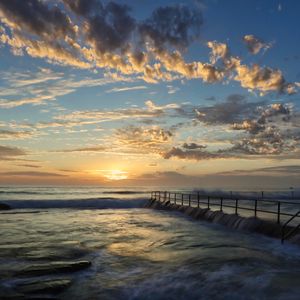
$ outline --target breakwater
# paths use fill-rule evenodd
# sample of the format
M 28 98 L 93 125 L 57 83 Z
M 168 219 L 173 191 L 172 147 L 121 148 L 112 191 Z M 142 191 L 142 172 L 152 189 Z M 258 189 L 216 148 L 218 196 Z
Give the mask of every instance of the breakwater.
M 152 192 L 151 198 L 145 207 L 155 209 L 177 211 L 184 213 L 186 215 L 198 220 L 204 220 L 209 222 L 223 225 L 232 229 L 258 233 L 275 238 L 279 238 L 283 242 L 285 238 L 285 232 L 290 233 L 289 240 L 294 243 L 300 244 L 300 237 L 299 226 L 293 226 L 289 225 L 289 221 L 295 217 L 293 217 L 283 224 L 279 223 L 277 217 L 277 222 L 261 219 L 255 216 L 251 217 L 245 217 L 241 216 L 237 213 L 237 209 L 235 209 L 235 213 L 226 213 L 222 210 L 223 202 L 220 210 L 212 210 L 210 207 L 202 208 L 198 204 L 196 208 L 192 206 L 191 196 L 188 197 L 188 202 L 180 201 L 180 205 L 176 203 L 176 195 L 175 197 L 175 201 L 172 202 L 170 195 L 165 193 L 163 197 L 157 197 Z

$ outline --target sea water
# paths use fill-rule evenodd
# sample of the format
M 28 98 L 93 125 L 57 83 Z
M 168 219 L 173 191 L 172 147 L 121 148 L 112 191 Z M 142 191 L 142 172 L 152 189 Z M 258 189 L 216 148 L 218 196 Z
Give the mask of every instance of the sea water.
M 234 231 L 221 226 L 193 220 L 177 212 L 161 211 L 142 208 L 149 197 L 148 191 L 136 189 L 64 188 L 0 188 L 0 202 L 6 202 L 16 209 L 0 212 L 0 299 L 78 299 L 227 299 L 300 299 L 300 247 L 287 243 L 282 246 L 280 241 L 251 233 Z M 78 261 L 91 261 L 91 266 L 83 270 L 37 275 L 22 275 L 22 270 L 37 264 L 48 264 L 52 262 L 75 262 Z M 68 279 L 71 283 L 63 290 L 44 290 L 23 295 L 17 288 L 23 284 L 56 279 Z

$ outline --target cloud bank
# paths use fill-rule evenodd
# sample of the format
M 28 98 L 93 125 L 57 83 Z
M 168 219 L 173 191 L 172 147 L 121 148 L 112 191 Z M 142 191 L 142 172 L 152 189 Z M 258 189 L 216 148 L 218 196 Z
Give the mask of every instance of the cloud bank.
M 281 71 L 267 67 L 262 67 L 257 64 L 247 65 L 242 62 L 241 58 L 231 55 L 228 45 L 214 41 L 208 41 L 207 46 L 211 51 L 209 61 L 186 61 L 184 55 L 189 46 L 200 38 L 203 24 L 203 14 L 199 6 L 189 7 L 182 5 L 173 5 L 157 7 L 150 15 L 143 20 L 136 19 L 131 12 L 131 7 L 115 2 L 106 2 L 98 0 L 56 0 L 52 1 L 30 0 L 25 1 L 13 0 L 2 0 L 0 4 L 0 17 L 2 25 L 0 31 L 0 43 L 8 45 L 14 55 L 26 55 L 45 59 L 49 62 L 84 69 L 103 69 L 127 76 L 132 76 L 150 83 L 155 83 L 159 81 L 170 81 L 176 79 L 198 79 L 208 83 L 225 82 L 232 80 L 239 82 L 242 87 L 249 90 L 256 90 L 262 93 L 275 92 L 292 94 L 296 91 L 296 85 L 286 81 Z M 271 46 L 252 35 L 246 35 L 243 40 L 250 52 L 254 54 Z

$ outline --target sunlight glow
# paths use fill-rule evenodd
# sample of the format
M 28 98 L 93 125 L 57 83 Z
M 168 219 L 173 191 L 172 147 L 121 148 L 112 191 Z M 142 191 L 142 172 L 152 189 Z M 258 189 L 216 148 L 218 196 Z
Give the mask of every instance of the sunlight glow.
M 128 172 L 120 170 L 97 170 L 97 173 L 101 173 L 104 177 L 110 180 L 123 180 L 128 178 Z

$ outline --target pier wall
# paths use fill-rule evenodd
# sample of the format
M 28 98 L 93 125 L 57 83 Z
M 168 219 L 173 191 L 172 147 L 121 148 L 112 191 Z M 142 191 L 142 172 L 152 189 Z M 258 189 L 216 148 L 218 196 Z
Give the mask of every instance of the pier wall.
M 199 208 L 187 206 L 184 206 L 172 203 L 168 200 L 163 201 L 159 201 L 155 199 L 151 199 L 144 207 L 149 208 L 163 210 L 178 211 L 197 220 L 202 220 L 214 223 L 223 225 L 232 229 L 241 230 L 249 232 L 253 232 L 262 234 L 270 237 L 277 238 L 281 238 L 281 225 L 274 222 L 268 221 L 253 217 L 242 217 L 236 214 L 229 214 L 219 210 L 217 211 L 213 211 L 207 208 Z M 300 235 L 298 234 L 291 238 L 290 242 L 296 243 L 300 245 Z

